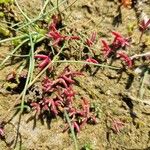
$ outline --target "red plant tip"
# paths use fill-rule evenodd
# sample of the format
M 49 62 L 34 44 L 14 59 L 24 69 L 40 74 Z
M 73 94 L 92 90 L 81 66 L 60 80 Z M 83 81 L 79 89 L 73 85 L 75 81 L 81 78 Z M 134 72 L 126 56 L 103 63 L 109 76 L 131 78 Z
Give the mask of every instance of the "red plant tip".
M 64 94 L 68 97 L 73 97 L 76 93 L 71 86 L 69 87 L 64 90 Z
M 54 31 L 58 30 L 56 28 L 59 23 L 59 21 L 58 16 L 54 15 L 52 17 L 52 21 L 49 26 L 49 30 Z
M 73 124 L 73 128 L 79 133 L 80 131 L 80 127 L 76 121 L 75 121 L 71 124 Z
M 82 99 L 82 108 L 79 113 L 81 116 L 81 121 L 82 119 L 80 127 L 81 129 L 86 123 L 90 121 L 91 122 L 95 124 L 96 122 L 97 124 L 97 121 L 95 115 L 91 112 L 90 111 L 90 104 L 87 99 L 83 98 Z
M 112 122 L 112 129 L 113 129 L 115 133 L 119 133 L 122 128 L 123 128 L 125 124 L 121 121 L 119 120 L 113 119 Z
M 56 24 L 55 23 L 51 23 L 49 26 L 49 30 L 51 31 L 55 31 L 53 32 L 57 31 L 56 26 Z
M 51 100 L 51 109 L 52 113 L 56 116 L 58 113 L 57 106 L 57 102 L 56 104 L 54 100 Z
M 59 21 L 58 16 L 54 15 L 51 16 L 53 17 L 51 17 L 53 21 L 53 22 L 55 25 L 59 23 Z
M 129 46 L 129 39 L 123 37 L 120 33 L 113 31 L 112 32 L 112 33 L 115 37 L 113 43 L 111 44 L 117 48 L 122 47 Z
M 1 127 L 0 130 L 0 136 L 4 137 L 2 136 L 4 136 L 4 131 Z
M 66 98 L 66 101 L 67 105 L 71 104 L 72 100 L 73 102 L 73 97 L 74 97 L 76 93 L 71 86 L 65 89 L 64 90 L 64 94 Z
M 68 77 L 64 75 L 62 75 L 61 78 L 66 82 L 70 84 L 76 83 L 75 82 L 70 75 L 69 77 Z
M 64 39 L 69 40 L 80 40 L 80 37 L 78 36 L 65 36 Z
M 87 99 L 83 98 L 82 99 L 82 108 L 85 113 L 88 114 L 90 113 L 90 104 Z
M 53 81 L 51 80 L 47 77 L 43 79 L 45 80 L 42 81 L 43 91 L 46 92 L 52 92 L 53 90 L 52 85 L 53 87 Z
M 62 84 L 65 88 L 68 88 L 68 86 L 65 79 L 61 78 L 56 79 L 54 82 L 53 80 L 53 85 L 56 85 L 58 83 Z
M 41 112 L 41 109 L 40 104 L 36 103 L 37 102 L 32 102 L 30 105 L 32 108 L 33 109 L 35 110 L 37 115 L 39 116 Z
M 34 56 L 36 58 L 45 59 L 49 56 L 41 54 L 40 54 L 38 54 Z
M 2 124 L 0 124 L 0 137 L 4 137 L 5 133 L 4 135 L 4 125 Z
M 86 62 L 88 62 L 98 64 L 98 61 L 90 57 L 87 59 L 86 58 Z
M 90 38 L 87 39 L 85 43 L 89 46 L 87 47 L 91 47 L 94 43 L 95 42 L 97 33 L 95 32 L 93 32 Z
M 107 58 L 110 54 L 112 51 L 112 50 L 109 46 L 107 42 L 105 40 L 101 40 L 101 41 L 103 45 L 103 49 L 101 50 L 103 50 L 104 58 Z
M 80 40 L 80 37 L 78 36 L 64 36 L 59 33 L 55 27 L 53 28 L 52 29 L 47 35 L 49 37 L 53 40 L 53 41 L 52 45 L 56 46 L 57 45 L 62 41 L 67 40 Z
M 68 86 L 65 79 L 61 78 L 55 79 L 57 80 L 51 81 L 50 79 L 46 78 L 42 81 L 42 84 L 44 92 L 52 92 L 57 84 L 61 84 L 62 85 L 66 88 L 68 88 Z M 72 84 L 72 80 L 74 82 L 72 79 L 71 82 Z M 70 81 L 69 78 L 68 80 Z
M 52 45 L 56 46 L 57 45 L 66 38 L 64 37 L 66 36 L 61 35 L 57 30 L 56 28 L 52 28 L 54 29 L 50 31 L 47 35 L 49 37 L 53 40 L 53 41 Z
M 69 105 L 71 106 L 66 108 L 70 117 L 74 118 L 77 113 L 78 113 L 76 109 L 77 108 L 72 107 L 72 105 Z
M 42 59 L 43 60 L 38 66 L 42 71 L 51 61 L 50 57 L 46 55 L 39 54 L 34 56 L 36 57 L 34 58 Z
M 125 61 L 129 68 L 131 68 L 133 65 L 132 60 L 128 55 L 123 52 L 117 52 L 117 57 L 118 57 Z
M 58 115 L 58 111 L 57 108 L 59 104 L 59 102 L 54 100 L 55 99 L 48 98 L 44 98 L 41 103 L 43 107 L 44 110 L 50 110 L 55 116 Z
M 144 19 L 140 22 L 139 27 L 142 32 L 143 32 L 147 30 L 150 26 L 150 19 Z
M 61 76 L 59 76 L 71 84 L 72 83 L 74 83 L 74 80 L 71 78 L 81 75 L 85 75 L 81 72 L 75 71 L 70 70 L 69 66 L 65 67 L 65 69 L 63 71 Z
M 59 31 L 58 31 L 56 27 L 57 25 L 58 23 L 59 25 L 59 21 L 58 16 L 57 18 L 54 14 L 52 17 L 53 21 L 52 22 L 49 26 L 49 33 L 46 35 L 53 40 L 53 41 L 52 45 L 56 46 L 57 45 L 62 41 L 67 40 L 80 40 L 80 37 L 78 36 L 65 36 L 61 35 Z

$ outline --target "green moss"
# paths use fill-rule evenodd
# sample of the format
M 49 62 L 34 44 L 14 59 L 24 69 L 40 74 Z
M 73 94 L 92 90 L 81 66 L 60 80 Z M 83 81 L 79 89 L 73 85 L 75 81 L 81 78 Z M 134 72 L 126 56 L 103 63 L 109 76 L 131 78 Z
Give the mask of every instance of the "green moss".
M 127 30 L 129 35 L 132 35 L 134 30 L 136 26 L 136 23 L 134 22 L 131 23 L 127 25 Z
M 12 40 L 12 44 L 15 46 L 17 46 L 21 43 L 21 39 L 14 39 L 16 40 Z
M 4 36 L 10 36 L 10 32 L 5 25 L 0 25 L 0 34 Z
M 18 86 L 17 85 L 16 83 L 10 83 L 6 82 L 4 85 L 4 89 L 5 89 L 9 91 L 10 91 Z
M 145 45 L 150 46 L 150 40 L 149 35 L 147 36 L 145 36 Z
M 0 4 L 5 3 L 11 3 L 15 0 L 0 0 Z
M 136 124 L 136 128 L 143 128 L 145 125 L 146 124 L 142 121 L 137 119 L 135 122 Z
M 0 17 L 4 17 L 5 14 L 2 12 L 0 12 Z
M 93 150 L 93 149 L 90 143 L 88 143 L 84 145 L 82 149 L 83 150 Z
M 48 32 L 47 31 L 41 28 L 37 25 L 34 26 L 37 32 L 41 34 L 45 34 L 44 35 Z

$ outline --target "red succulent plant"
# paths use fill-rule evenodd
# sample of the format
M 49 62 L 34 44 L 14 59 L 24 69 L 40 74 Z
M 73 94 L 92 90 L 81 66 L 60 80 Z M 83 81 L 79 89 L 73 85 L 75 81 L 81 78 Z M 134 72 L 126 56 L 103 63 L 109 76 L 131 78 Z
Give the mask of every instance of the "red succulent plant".
M 139 28 L 141 32 L 140 40 L 139 40 L 140 42 L 144 33 L 150 26 L 150 19 L 149 19 L 146 17 L 140 22 L 139 27 Z
M 52 80 L 47 77 L 42 81 L 43 93 L 44 95 L 42 99 L 35 101 L 30 102 L 30 105 L 32 109 L 36 111 L 36 115 L 38 116 L 41 115 L 45 115 L 44 111 L 48 112 L 47 111 L 52 114 L 56 117 L 61 114 L 63 113 L 64 109 L 68 112 L 71 122 L 72 125 L 75 130 L 75 131 L 80 132 L 81 127 L 83 126 L 90 121 L 96 123 L 96 119 L 94 115 L 90 110 L 90 103 L 84 98 L 82 98 L 82 100 L 81 109 L 78 109 L 73 106 L 73 101 L 75 97 L 76 93 L 74 90 L 72 85 L 75 83 L 74 77 L 78 76 L 79 75 L 83 75 L 83 73 L 77 71 L 73 71 L 67 66 L 63 71 L 59 77 L 53 80 Z M 42 55 L 42 58 L 46 59 L 48 57 L 46 57 Z
M 61 41 L 70 40 L 80 40 L 80 37 L 78 36 L 65 36 L 60 33 L 56 28 L 57 22 L 58 22 L 56 17 L 54 17 L 52 22 L 49 27 L 49 31 L 47 35 L 47 36 L 53 40 L 53 41 L 52 45 L 57 46 Z
M 95 42 L 97 33 L 95 32 L 93 32 L 90 38 L 87 39 L 85 43 L 86 43 L 88 47 L 91 47 L 94 43 Z
M 112 45 L 113 46 L 116 48 L 125 47 L 125 46 L 129 46 L 129 39 L 128 38 L 124 38 L 120 33 L 113 31 L 112 32 L 112 33 L 115 37 L 113 42 Z
M 112 128 L 115 133 L 119 133 L 121 129 L 125 126 L 125 123 L 124 123 L 118 119 L 112 119 Z
M 40 54 L 38 54 L 34 56 L 35 58 L 39 59 L 43 60 L 42 61 L 38 66 L 42 71 L 51 61 L 50 57 L 46 55 Z
M 133 65 L 132 59 L 125 53 L 120 51 L 118 52 L 117 53 L 117 57 L 118 57 L 125 61 L 129 68 L 131 68 Z
M 32 109 L 36 111 L 36 115 L 39 116 L 41 113 L 41 107 L 39 103 L 35 102 L 31 102 L 30 107 L 31 105 Z
M 113 51 L 105 40 L 101 40 L 103 45 L 103 49 L 101 50 L 103 50 L 104 58 L 107 58 L 112 52 Z
M 147 30 L 150 26 L 150 19 L 145 20 L 144 18 L 140 23 L 139 26 L 141 31 L 143 32 Z
M 98 61 L 93 58 L 90 57 L 86 59 L 86 63 L 87 62 L 98 64 Z
M 82 98 L 82 108 L 80 112 L 80 113 L 82 119 L 81 120 L 81 126 L 80 124 L 81 128 L 83 126 L 89 121 L 93 123 L 97 123 L 96 117 L 95 116 L 90 110 L 90 104 L 88 100 L 84 98 Z

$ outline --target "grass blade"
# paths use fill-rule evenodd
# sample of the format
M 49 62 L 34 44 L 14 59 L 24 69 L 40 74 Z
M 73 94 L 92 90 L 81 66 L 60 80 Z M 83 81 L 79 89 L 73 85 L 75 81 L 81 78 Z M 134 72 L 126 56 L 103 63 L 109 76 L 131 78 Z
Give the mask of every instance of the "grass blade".
M 78 150 L 78 146 L 76 136 L 74 130 L 74 129 L 71 124 L 71 122 L 66 110 L 64 110 L 64 116 L 65 116 L 67 121 L 69 125 L 72 136 L 74 142 L 75 148 L 75 150 Z
M 92 63 L 84 61 L 80 61 L 70 60 L 59 60 L 54 62 L 55 63 L 75 63 L 84 64 L 91 65 L 95 66 L 108 68 L 117 70 L 121 69 L 118 67 L 112 66 L 101 64 Z
M 18 28 L 18 30 L 19 30 L 30 25 L 31 24 L 39 20 L 47 15 L 52 12 L 56 9 L 57 9 L 57 6 L 56 6 L 48 12 L 45 13 L 40 16 L 39 16 L 35 18 L 29 22 L 25 24 Z M 68 0 L 65 0 L 61 2 L 60 1 L 59 6 L 60 6 L 66 2 Z
M 33 43 L 31 34 L 29 34 L 30 41 L 31 47 L 31 49 L 29 53 L 30 58 L 29 59 L 29 66 L 28 73 L 25 85 L 24 89 L 22 93 L 22 97 L 21 104 L 20 112 L 22 113 L 24 109 L 24 105 L 25 97 L 28 87 L 28 85 L 30 82 L 33 75 L 34 65 L 34 44 Z
M 25 43 L 30 39 L 27 39 L 23 41 L 8 55 L 1 63 L 0 66 L 0 69 L 12 55 Z

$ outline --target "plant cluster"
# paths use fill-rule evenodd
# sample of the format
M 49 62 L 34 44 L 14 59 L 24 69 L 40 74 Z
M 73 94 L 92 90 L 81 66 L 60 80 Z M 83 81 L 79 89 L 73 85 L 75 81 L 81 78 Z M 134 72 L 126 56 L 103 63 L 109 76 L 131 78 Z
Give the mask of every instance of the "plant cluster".
M 130 46 L 129 41 L 131 40 L 128 38 L 123 37 L 120 33 L 114 31 L 110 32 L 113 34 L 114 38 L 113 42 L 110 44 L 106 43 L 108 42 L 102 39 L 101 41 L 102 43 L 102 49 L 104 56 L 105 59 L 109 58 L 111 56 L 116 56 L 114 57 L 119 58 L 124 61 L 125 61 L 128 67 L 131 68 L 133 64 L 132 60 L 131 59 L 126 53 L 124 50 L 127 46 Z M 66 41 L 67 40 L 78 40 L 82 39 L 78 36 L 70 36 L 62 35 L 58 30 L 58 28 L 60 23 L 57 16 L 53 15 L 52 17 L 52 21 L 49 26 L 49 31 L 47 35 L 53 42 L 51 45 L 55 47 L 54 48 L 57 46 L 61 46 L 62 42 Z M 88 49 L 92 51 L 95 56 L 95 53 L 92 49 L 92 45 L 93 46 L 95 42 L 97 37 L 97 33 L 95 32 L 94 31 L 91 35 L 91 37 L 85 39 L 85 47 L 86 45 Z M 44 68 L 45 65 L 49 63 L 50 58 L 48 56 L 38 55 L 34 57 L 36 58 L 40 58 L 45 60 L 38 66 L 41 68 Z M 96 59 L 91 57 L 92 56 L 87 56 L 87 59 L 84 61 L 97 64 L 99 63 Z M 42 64 L 42 67 L 41 66 Z
M 57 46 L 62 42 L 66 40 L 80 40 L 80 37 L 78 36 L 69 36 L 63 35 L 57 30 L 59 29 L 57 29 L 60 23 L 58 17 L 54 15 L 52 17 L 52 22 L 49 26 L 49 31 L 47 35 L 53 42 L 52 44 L 53 46 Z
M 110 44 L 106 43 L 108 42 L 104 40 L 101 40 L 103 45 L 103 52 L 104 56 L 106 59 L 111 56 L 117 57 L 121 59 L 126 62 L 127 66 L 130 68 L 131 68 L 133 64 L 131 59 L 126 53 L 124 50 L 119 50 L 121 49 L 125 49 L 127 45 L 128 46 L 130 45 L 129 43 L 129 39 L 124 37 L 119 33 L 114 31 L 112 31 L 112 33 L 114 37 L 114 39 L 112 43 Z
M 51 116 L 56 117 L 64 112 L 64 110 L 67 111 L 73 127 L 78 133 L 83 126 L 88 122 L 95 123 L 97 122 L 96 118 L 97 116 L 90 110 L 92 110 L 89 102 L 86 98 L 81 98 L 81 104 L 80 109 L 76 108 L 75 105 L 74 101 L 76 93 L 73 88 L 73 84 L 75 84 L 74 76 L 75 77 L 81 75 L 83 75 L 83 73 L 70 70 L 69 66 L 67 66 L 64 70 L 59 77 L 54 80 L 53 80 L 48 77 L 45 78 L 42 82 L 43 95 L 42 99 L 38 99 L 37 101 L 31 100 L 27 101 L 32 109 L 35 110 L 37 118 L 38 117 L 43 117 L 48 114 L 53 115 Z M 122 51 L 119 49 L 124 49 L 131 44 L 129 44 L 129 39 L 124 37 L 119 33 L 114 31 L 112 31 L 114 38 L 113 42 L 109 45 L 106 40 L 102 40 L 101 39 L 103 48 L 102 49 L 105 60 L 106 59 L 112 56 L 114 56 L 124 60 L 130 69 L 131 66 L 132 68 L 132 61 L 128 55 L 122 50 Z M 53 15 L 52 17 L 52 21 L 49 26 L 49 31 L 47 35 L 47 37 L 51 39 L 52 40 L 52 44 L 51 45 L 55 48 L 60 46 L 67 40 L 80 40 L 80 36 L 70 36 L 62 35 L 58 29 L 59 29 L 59 25 L 60 23 L 58 19 L 58 16 Z M 43 54 L 37 54 L 33 57 L 39 60 L 40 60 L 38 67 L 41 71 L 42 70 L 48 65 L 52 62 L 52 60 L 49 55 Z M 97 33 L 93 31 L 90 38 L 86 38 L 85 43 L 86 46 L 87 44 L 88 49 L 91 49 L 94 44 L 96 40 Z M 90 57 L 92 56 L 87 56 L 85 62 L 89 63 L 98 64 L 100 63 L 96 60 L 97 59 Z M 66 129 L 68 129 L 68 125 Z
M 68 65 L 64 70 L 62 74 L 56 79 L 52 80 L 47 76 L 42 82 L 42 86 L 44 95 L 42 99 L 38 99 L 37 101 L 31 100 L 29 102 L 30 107 L 36 111 L 36 116 L 42 116 L 46 113 L 52 114 L 55 118 L 58 115 L 62 114 L 65 109 L 69 115 L 72 124 L 75 130 L 79 132 L 81 127 L 86 123 L 90 121 L 96 124 L 96 115 L 92 114 L 89 101 L 84 98 L 81 98 L 81 109 L 78 110 L 74 105 L 74 101 L 76 93 L 73 89 L 73 84 L 75 83 L 74 78 L 79 75 L 83 75 L 84 73 L 71 71 Z M 102 39 L 100 40 L 102 44 L 102 50 L 103 56 L 106 60 L 111 57 L 115 59 L 122 59 L 130 69 L 133 65 L 133 60 L 128 55 L 125 50 L 126 48 L 130 46 L 130 39 L 123 36 L 119 33 L 114 31 L 110 31 L 114 37 L 113 41 L 109 45 L 106 40 Z M 82 37 L 78 36 L 63 35 L 59 29 L 63 25 L 61 21 L 57 15 L 53 15 L 52 20 L 48 28 L 49 30 L 45 37 L 49 40 L 52 41 L 51 46 L 55 49 L 61 47 L 66 42 L 64 41 L 76 40 L 80 41 Z M 90 64 L 99 64 L 99 60 L 97 60 L 95 53 L 92 48 L 96 41 L 97 37 L 97 33 L 93 32 L 90 37 L 84 40 L 84 44 L 89 50 L 93 52 L 94 58 L 87 54 L 85 59 L 82 61 L 86 64 L 83 66 L 87 66 Z M 34 53 L 34 59 L 38 60 L 38 68 L 42 71 L 50 64 L 51 64 L 55 55 L 49 54 L 40 54 Z M 142 35 L 146 31 L 149 26 L 150 20 L 143 20 L 139 25 Z M 53 70 L 50 65 L 49 72 Z
M 102 46 L 101 50 L 103 55 L 98 54 L 97 57 L 93 48 L 96 42 L 98 32 L 92 32 L 91 36 L 83 40 L 82 36 L 76 35 L 68 35 L 62 34 L 61 29 L 62 25 L 62 21 L 57 15 L 53 15 L 51 19 L 52 20 L 48 27 L 48 31 L 46 35 L 44 31 L 41 32 L 40 28 L 34 29 L 37 27 L 34 23 L 42 18 L 42 15 L 40 15 L 34 20 L 28 18 L 20 8 L 16 2 L 19 9 L 25 18 L 29 22 L 17 29 L 26 29 L 24 30 L 20 30 L 23 34 L 25 30 L 26 31 L 24 35 L 19 36 L 8 39 L 1 40 L 0 43 L 5 42 L 11 40 L 18 39 L 22 40 L 20 43 L 11 53 L 0 65 L 1 68 L 9 58 L 13 56 L 15 57 L 14 53 L 19 49 L 26 43 L 31 49 L 27 56 L 19 56 L 28 58 L 24 66 L 29 66 L 27 74 L 19 77 L 20 78 L 16 79 L 17 73 L 12 73 L 7 76 L 7 81 L 14 83 L 19 84 L 19 86 L 8 88 L 12 91 L 18 91 L 19 89 L 20 98 L 22 98 L 21 107 L 22 112 L 25 102 L 25 96 L 29 93 L 30 89 L 35 82 L 47 69 L 51 72 L 53 71 L 53 64 L 57 58 L 62 58 L 58 56 L 60 56 L 62 47 L 65 46 L 65 42 L 72 41 L 80 42 L 82 46 L 78 49 L 82 51 L 83 53 L 83 49 L 87 49 L 91 54 L 87 53 L 81 56 L 81 60 L 74 59 L 72 62 L 79 62 L 85 64 L 83 67 L 91 65 L 100 66 L 105 66 L 102 64 L 100 64 L 98 57 L 100 56 L 107 60 L 112 57 L 112 60 L 119 59 L 123 60 L 125 63 L 124 67 L 133 68 L 133 58 L 141 56 L 145 56 L 150 55 L 150 53 L 129 57 L 125 48 L 130 46 L 130 38 L 125 38 L 122 34 L 115 31 L 110 31 L 114 38 L 111 43 L 108 43 L 107 40 L 101 39 L 100 40 Z M 34 99 L 28 98 L 27 103 L 30 108 L 35 112 L 35 116 L 37 119 L 42 117 L 42 119 L 47 117 L 56 118 L 58 116 L 62 116 L 67 112 L 72 128 L 78 133 L 86 123 L 97 124 L 98 114 L 95 108 L 92 107 L 89 100 L 84 97 L 81 97 L 77 106 L 76 99 L 77 91 L 74 90 L 75 81 L 75 77 L 80 76 L 84 76 L 83 72 L 71 70 L 69 66 L 66 66 L 63 71 L 57 78 L 53 79 L 47 76 L 41 81 L 42 91 L 42 97 Z M 51 43 L 46 45 L 57 51 L 56 53 L 50 52 L 49 50 L 48 54 L 38 53 L 36 50 L 36 45 L 40 40 L 41 44 L 43 39 Z M 143 35 L 150 27 L 150 19 L 144 17 L 139 24 L 139 29 L 141 32 L 140 42 Z M 121 129 L 125 126 L 125 123 L 120 120 L 115 119 L 111 118 L 112 125 L 112 129 L 115 133 L 119 133 Z M 36 80 L 32 79 L 34 70 L 34 60 L 38 61 L 37 67 L 39 68 L 40 72 L 36 78 Z M 121 0 L 121 6 L 130 7 L 133 5 L 133 1 L 129 0 Z M 2 122 L 0 125 L 0 136 L 4 138 L 4 126 Z M 65 62 L 70 61 L 64 55 L 64 59 L 60 59 L 61 62 Z M 66 122 L 68 123 L 64 131 L 71 129 L 66 117 Z M 35 32 L 30 32 L 33 28 Z M 44 12 L 45 7 L 40 14 Z M 24 27 L 29 27 L 29 30 Z M 20 89 L 20 84 L 23 87 Z
M 51 117 L 55 117 L 60 116 L 63 114 L 64 110 L 66 110 L 68 114 L 71 121 L 71 123 L 74 129 L 78 132 L 79 132 L 82 127 L 83 126 L 89 122 L 94 123 L 98 122 L 96 120 L 96 116 L 92 110 L 89 101 L 85 98 L 81 98 L 81 105 L 80 109 L 76 107 L 75 102 L 75 98 L 76 94 L 78 94 L 75 90 L 74 92 L 73 86 L 75 83 L 74 77 L 83 75 L 83 73 L 76 71 L 71 71 L 68 65 L 63 71 L 59 77 L 54 80 L 51 79 L 47 77 L 42 81 L 42 85 L 43 95 L 42 99 L 40 99 L 36 101 L 32 100 L 28 100 L 28 103 L 30 107 L 34 110 L 35 110 L 37 118 L 38 117 L 43 117 L 46 115 L 50 115 Z

